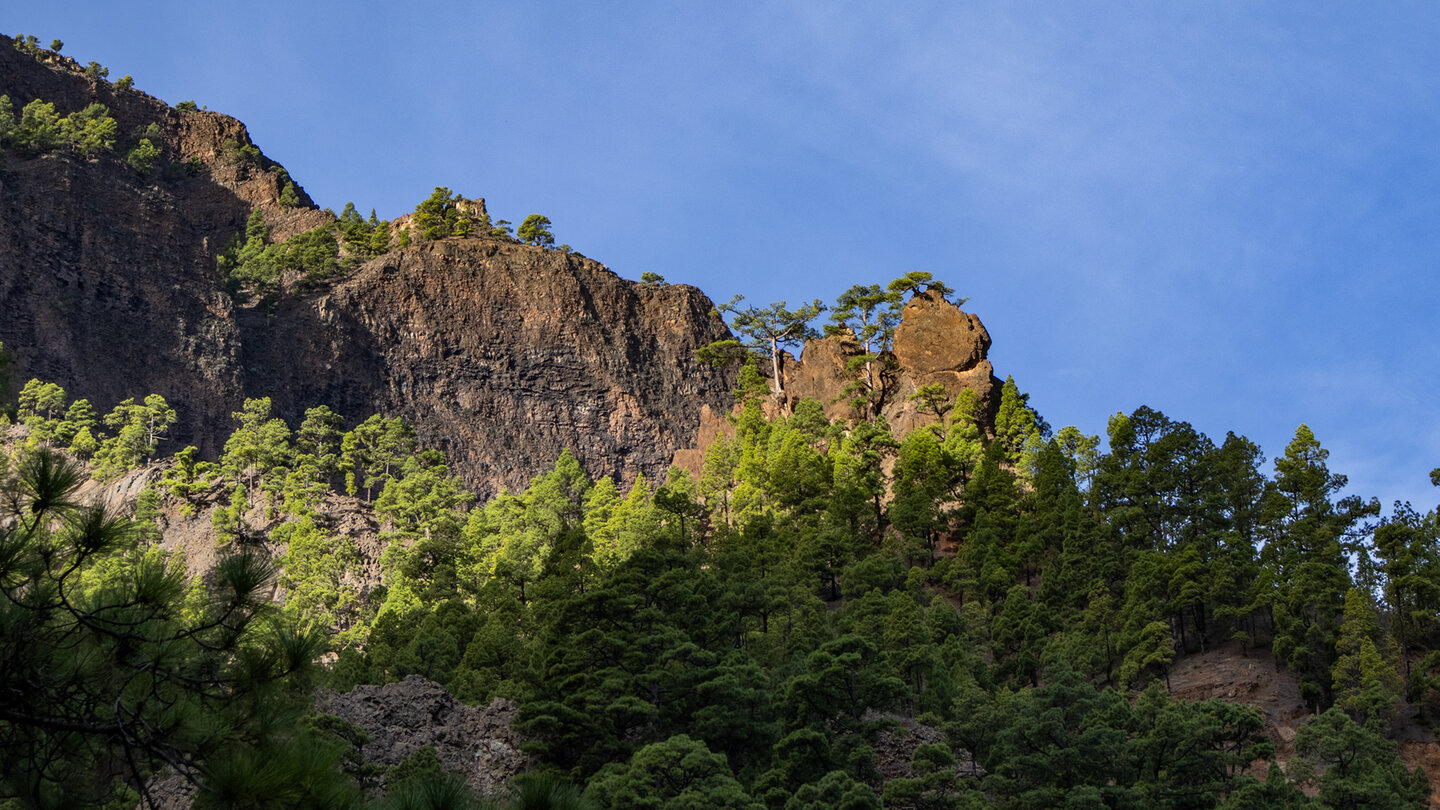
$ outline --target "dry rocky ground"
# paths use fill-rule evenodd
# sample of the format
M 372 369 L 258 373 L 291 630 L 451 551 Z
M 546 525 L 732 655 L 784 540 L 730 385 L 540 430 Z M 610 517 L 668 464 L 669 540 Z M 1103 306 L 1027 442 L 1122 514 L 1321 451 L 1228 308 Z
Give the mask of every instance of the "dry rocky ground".
M 1221 699 L 1259 709 L 1266 718 L 1266 731 L 1276 742 L 1278 759 L 1283 767 L 1295 756 L 1293 742 L 1300 725 L 1311 715 L 1300 696 L 1296 674 L 1278 665 L 1268 650 L 1250 650 L 1242 654 L 1240 645 L 1231 643 L 1202 653 L 1185 656 L 1176 663 L 1170 674 L 1172 695 L 1187 700 Z M 1413 709 L 1402 703 L 1403 718 L 1390 731 L 1390 736 L 1399 742 L 1402 757 L 1408 768 L 1421 767 L 1432 783 L 1431 806 L 1440 808 L 1440 745 L 1434 733 L 1412 719 Z M 1263 771 L 1256 775 L 1263 778 Z

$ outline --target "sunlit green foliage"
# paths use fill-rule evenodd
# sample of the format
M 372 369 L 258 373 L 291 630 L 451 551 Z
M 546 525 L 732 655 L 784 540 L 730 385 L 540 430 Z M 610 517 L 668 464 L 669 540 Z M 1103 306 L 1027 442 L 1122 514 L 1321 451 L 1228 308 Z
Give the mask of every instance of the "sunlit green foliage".
M 54 151 L 62 141 L 61 119 L 53 104 L 36 99 L 26 104 L 18 122 L 10 132 L 9 144 L 23 151 L 34 153 L 46 153 Z
M 1073 426 L 1050 432 L 1013 380 L 1000 389 L 995 423 L 973 392 L 930 388 L 915 400 L 932 422 L 897 438 L 879 414 L 832 421 L 813 399 L 768 408 L 766 381 L 753 367 L 740 373 L 737 407 L 724 434 L 707 448 L 697 479 L 676 467 L 659 480 L 591 474 L 569 450 L 525 488 L 477 503 L 444 460 L 399 419 L 377 415 L 352 424 L 327 407 L 311 408 L 298 427 L 272 415 L 268 400 L 247 400 L 216 464 L 181 450 L 143 500 L 144 515 L 207 508 L 228 550 L 268 540 L 280 555 L 286 616 L 328 626 L 340 651 L 328 678 L 337 687 L 425 675 L 472 703 L 504 696 L 520 703 L 519 727 L 542 766 L 575 780 L 597 806 L 879 807 L 1196 807 L 1417 806 L 1426 789 L 1381 735 L 1407 710 L 1434 719 L 1440 706 L 1440 653 L 1434 653 L 1438 519 L 1403 507 L 1377 528 L 1374 503 L 1343 497 L 1317 438 L 1303 426 L 1269 473 L 1257 446 L 1233 433 L 1218 445 L 1192 426 L 1145 407 L 1110 419 L 1108 449 Z M 1187 656 L 1225 646 L 1267 668 L 1290 667 L 1317 715 L 1295 740 L 1296 761 L 1266 770 L 1275 748 L 1257 711 L 1218 701 L 1176 701 L 1167 692 Z M 16 456 L 75 445 L 98 422 L 89 403 L 35 380 L 17 403 L 29 437 Z M 112 427 L 129 430 L 127 464 L 150 455 L 165 429 L 147 430 L 146 407 L 127 400 Z M 919 722 L 934 736 L 914 746 L 906 775 L 880 774 L 880 751 Z M 375 518 L 366 548 L 331 522 L 337 504 Z M 363 243 L 366 224 L 350 206 L 339 220 Z M 89 570 L 86 588 L 111 576 L 112 563 Z M 416 770 L 413 782 L 443 789 L 444 778 Z M 264 770 L 254 760 L 233 772 L 249 780 Z
M 216 259 L 222 278 L 235 289 L 247 289 L 259 294 L 273 293 L 288 274 L 303 282 L 317 282 L 332 278 L 343 270 L 338 259 L 339 246 L 330 226 L 324 226 L 297 234 L 282 242 L 272 244 L 269 240 L 269 229 L 261 212 L 257 208 L 248 219 L 244 237 L 237 236 Z
M 16 122 L 13 105 L 8 95 L 0 95 L 0 146 L 6 145 L 16 126 Z
M 797 347 L 819 335 L 809 324 L 827 308 L 818 299 L 789 311 L 784 301 L 773 303 L 767 307 L 740 306 L 743 296 L 737 295 L 729 303 L 718 305 L 717 310 L 730 316 L 730 327 L 739 334 L 741 343 L 745 349 L 769 360 L 771 368 L 772 394 L 777 404 L 784 405 L 785 395 L 781 354 L 785 349 Z
M 123 401 L 104 417 L 104 424 L 114 433 L 101 441 L 94 457 L 94 476 L 102 480 L 112 478 L 149 460 L 155 455 L 161 441 L 166 439 L 168 430 L 179 419 L 176 411 L 158 393 L 145 396 L 143 403 L 136 403 L 133 398 Z
M 94 103 L 64 116 L 59 114 L 53 103 L 35 99 L 24 106 L 17 121 L 12 102 L 8 96 L 0 96 L 0 147 L 7 147 L 29 155 L 51 154 L 65 146 L 82 158 L 94 157 L 114 147 L 117 128 L 116 122 L 105 105 Z
M 488 217 L 478 220 L 470 214 L 465 198 L 445 187 L 436 187 L 431 195 L 417 206 L 414 213 L 414 226 L 419 237 L 427 240 L 468 235 L 478 228 L 483 230 L 489 228 Z
M 391 232 L 389 223 L 378 219 L 373 208 L 368 220 L 361 217 L 352 202 L 347 202 L 338 219 L 338 225 L 347 254 L 362 259 L 367 259 L 384 253 L 389 249 L 391 241 Z
M 140 140 L 138 144 L 128 153 L 126 159 L 128 164 L 141 176 L 148 176 L 153 169 L 161 153 L 160 151 L 150 139 L 146 138 Z
M 83 157 L 91 157 L 99 152 L 109 150 L 114 147 L 117 125 L 105 105 L 96 103 L 65 117 L 61 123 L 61 136 L 77 154 Z
M 550 229 L 552 224 L 548 217 L 538 214 L 529 214 L 517 229 L 516 234 L 522 241 L 528 244 L 547 247 L 554 244 L 554 236 Z

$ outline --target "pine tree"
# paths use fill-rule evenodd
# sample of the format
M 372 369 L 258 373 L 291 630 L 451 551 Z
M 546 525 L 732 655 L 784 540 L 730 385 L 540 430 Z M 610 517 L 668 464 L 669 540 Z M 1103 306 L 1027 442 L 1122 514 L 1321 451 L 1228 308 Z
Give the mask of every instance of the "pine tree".
M 847 336 L 857 342 L 860 352 L 846 363 L 849 370 L 863 369 L 863 374 L 847 388 L 847 394 L 864 407 L 859 408 L 871 422 L 877 417 L 884 398 L 885 384 L 881 358 L 890 348 L 899 319 L 901 293 L 883 290 L 877 285 L 855 285 L 840 295 L 832 311 L 831 321 L 824 330 L 827 335 Z
M 780 355 L 787 348 L 800 346 L 807 340 L 816 338 L 819 334 L 808 325 L 825 310 L 825 306 L 817 299 L 792 311 L 787 309 L 784 301 L 772 303 L 769 307 L 739 306 L 744 296 L 737 295 L 729 302 L 716 307 L 720 312 L 730 315 L 732 328 L 739 333 L 744 347 L 769 359 L 772 373 L 772 395 L 777 405 L 787 408 Z
M 113 148 L 118 124 L 109 114 L 108 108 L 104 104 L 95 103 L 65 117 L 60 123 L 60 135 L 80 157 L 93 157 L 96 153 Z
M 1045 435 L 1045 425 L 1038 415 L 1028 404 L 1028 395 L 1020 392 L 1012 377 L 1007 377 L 1001 389 L 1000 403 L 995 420 L 996 441 L 1004 448 L 1008 460 L 1022 476 L 1029 474 L 1033 457 Z
M 1401 682 L 1395 663 L 1397 652 L 1388 635 L 1380 628 L 1375 607 L 1368 596 L 1359 589 L 1351 588 L 1345 595 L 1344 615 L 1337 644 L 1333 678 L 1335 705 L 1348 713 L 1358 722 L 1378 729 L 1397 716 Z
M 1302 692 L 1310 705 L 1329 706 L 1334 682 L 1330 670 L 1334 662 L 1347 591 L 1353 586 L 1346 555 L 1355 535 L 1367 533 L 1366 519 L 1378 513 L 1378 503 L 1352 496 L 1335 503 L 1332 499 L 1346 483 L 1345 476 L 1331 473 L 1325 463 L 1328 456 L 1307 426 L 1301 424 L 1282 457 L 1275 460 L 1277 498 L 1268 506 L 1273 538 L 1263 549 L 1262 562 L 1272 591 L 1267 595 L 1275 628 L 1274 653 L 1300 675 Z
M 82 473 L 44 449 L 29 457 L 14 478 L 3 483 L 5 513 L 0 519 L 0 628 L 0 658 L 6 662 L 0 677 L 0 795 L 20 798 L 28 807 L 91 806 L 110 786 L 105 775 L 114 774 L 133 791 L 147 792 L 151 776 L 163 767 L 204 788 L 221 801 L 238 791 L 260 789 L 260 774 L 245 766 L 263 762 L 284 763 L 289 779 L 314 789 L 327 784 L 328 801 L 288 792 L 294 802 L 331 808 L 347 790 L 334 763 L 339 753 L 307 738 L 294 719 L 307 683 L 304 677 L 322 646 L 321 635 L 286 624 L 273 610 L 266 587 L 274 572 L 267 561 L 249 554 L 222 558 L 212 574 L 213 590 L 200 590 L 197 602 L 184 606 L 188 589 L 182 568 L 167 564 L 162 556 L 134 554 L 138 529 L 128 520 L 73 500 Z
M 516 234 L 523 241 L 529 244 L 539 246 L 549 246 L 554 244 L 554 235 L 550 230 L 551 222 L 547 217 L 537 214 L 529 214 L 518 228 Z

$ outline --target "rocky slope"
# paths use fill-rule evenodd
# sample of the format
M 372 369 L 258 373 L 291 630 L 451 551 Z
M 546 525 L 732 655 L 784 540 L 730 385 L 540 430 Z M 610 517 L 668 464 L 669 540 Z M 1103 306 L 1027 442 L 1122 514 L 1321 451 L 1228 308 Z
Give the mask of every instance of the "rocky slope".
M 503 793 L 510 779 L 532 765 L 530 757 L 519 749 L 523 740 L 510 728 L 519 709 L 512 703 L 499 697 L 485 708 L 461 704 L 441 686 L 412 674 L 400 682 L 379 686 L 361 685 L 342 695 L 324 688 L 317 696 L 316 711 L 335 716 L 365 731 L 369 738 L 360 752 L 365 763 L 394 767 L 423 747 L 432 747 L 445 770 L 462 775 L 470 786 L 486 796 Z
M 702 406 L 728 406 L 728 375 L 695 363 L 693 348 L 729 335 L 707 298 L 693 287 L 634 285 L 584 257 L 492 239 L 455 239 L 417 244 L 371 261 L 332 287 L 240 306 L 221 290 L 215 256 L 258 208 L 278 239 L 332 220 L 300 192 L 301 205 L 285 209 L 278 203 L 285 173 L 267 159 L 236 155 L 251 142 L 241 122 L 212 112 L 176 110 L 149 96 L 87 75 L 70 59 L 43 53 L 39 59 L 8 46 L 0 42 L 0 88 L 19 108 L 32 98 L 53 102 L 62 116 L 97 101 L 110 107 L 120 132 L 115 151 L 96 159 L 5 154 L 0 180 L 0 339 L 14 359 L 17 382 L 39 376 L 104 409 L 127 397 L 159 392 L 181 413 L 172 450 L 191 442 L 212 458 L 245 397 L 271 396 L 277 413 L 296 424 L 307 407 L 326 403 L 353 421 L 377 412 L 406 417 L 426 444 L 446 449 L 469 484 L 486 495 L 504 484 L 518 489 L 568 446 L 597 474 L 661 474 L 676 449 L 692 441 Z M 163 166 L 144 179 L 122 161 L 138 130 L 154 123 L 160 132 Z

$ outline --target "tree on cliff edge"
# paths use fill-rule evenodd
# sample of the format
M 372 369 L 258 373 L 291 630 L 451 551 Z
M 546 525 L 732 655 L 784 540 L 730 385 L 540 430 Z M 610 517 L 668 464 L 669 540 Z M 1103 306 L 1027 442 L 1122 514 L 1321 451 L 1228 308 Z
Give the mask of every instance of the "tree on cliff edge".
M 887 287 L 889 292 L 902 297 L 907 293 L 913 296 L 923 292 L 936 292 L 945 300 L 949 301 L 955 290 L 944 283 L 934 278 L 931 273 L 923 271 L 913 271 L 901 277 L 891 281 Z M 970 298 L 962 296 L 953 302 L 956 307 L 963 306 Z
M 829 323 L 825 327 L 826 335 L 853 336 L 861 350 L 860 354 L 848 360 L 847 371 L 853 372 L 863 367 L 864 375 L 847 386 L 844 394 L 851 397 L 853 406 L 863 409 L 867 418 L 872 422 L 877 418 L 883 396 L 881 379 L 875 367 L 884 352 L 888 352 L 900 320 L 902 292 L 881 289 L 877 283 L 868 286 L 854 285 L 838 298 Z
M 436 187 L 430 196 L 416 207 L 413 222 L 422 239 L 441 239 L 452 236 L 467 236 L 480 224 L 461 206 L 465 202 L 465 198 L 445 187 Z
M 770 359 L 772 372 L 772 396 L 781 407 L 785 407 L 785 395 L 780 358 L 781 352 L 787 348 L 803 346 L 805 341 L 818 338 L 818 334 L 809 324 L 827 308 L 817 299 L 792 311 L 787 309 L 785 301 L 776 302 L 764 308 L 751 306 L 741 307 L 742 295 L 736 295 L 730 302 L 717 306 L 718 311 L 731 316 L 730 327 L 739 334 L 741 345 Z
M 526 217 L 517 230 L 517 236 L 523 241 L 529 244 L 539 246 L 549 246 L 554 244 L 554 237 L 550 229 L 552 223 L 548 218 L 542 215 L 532 213 Z

